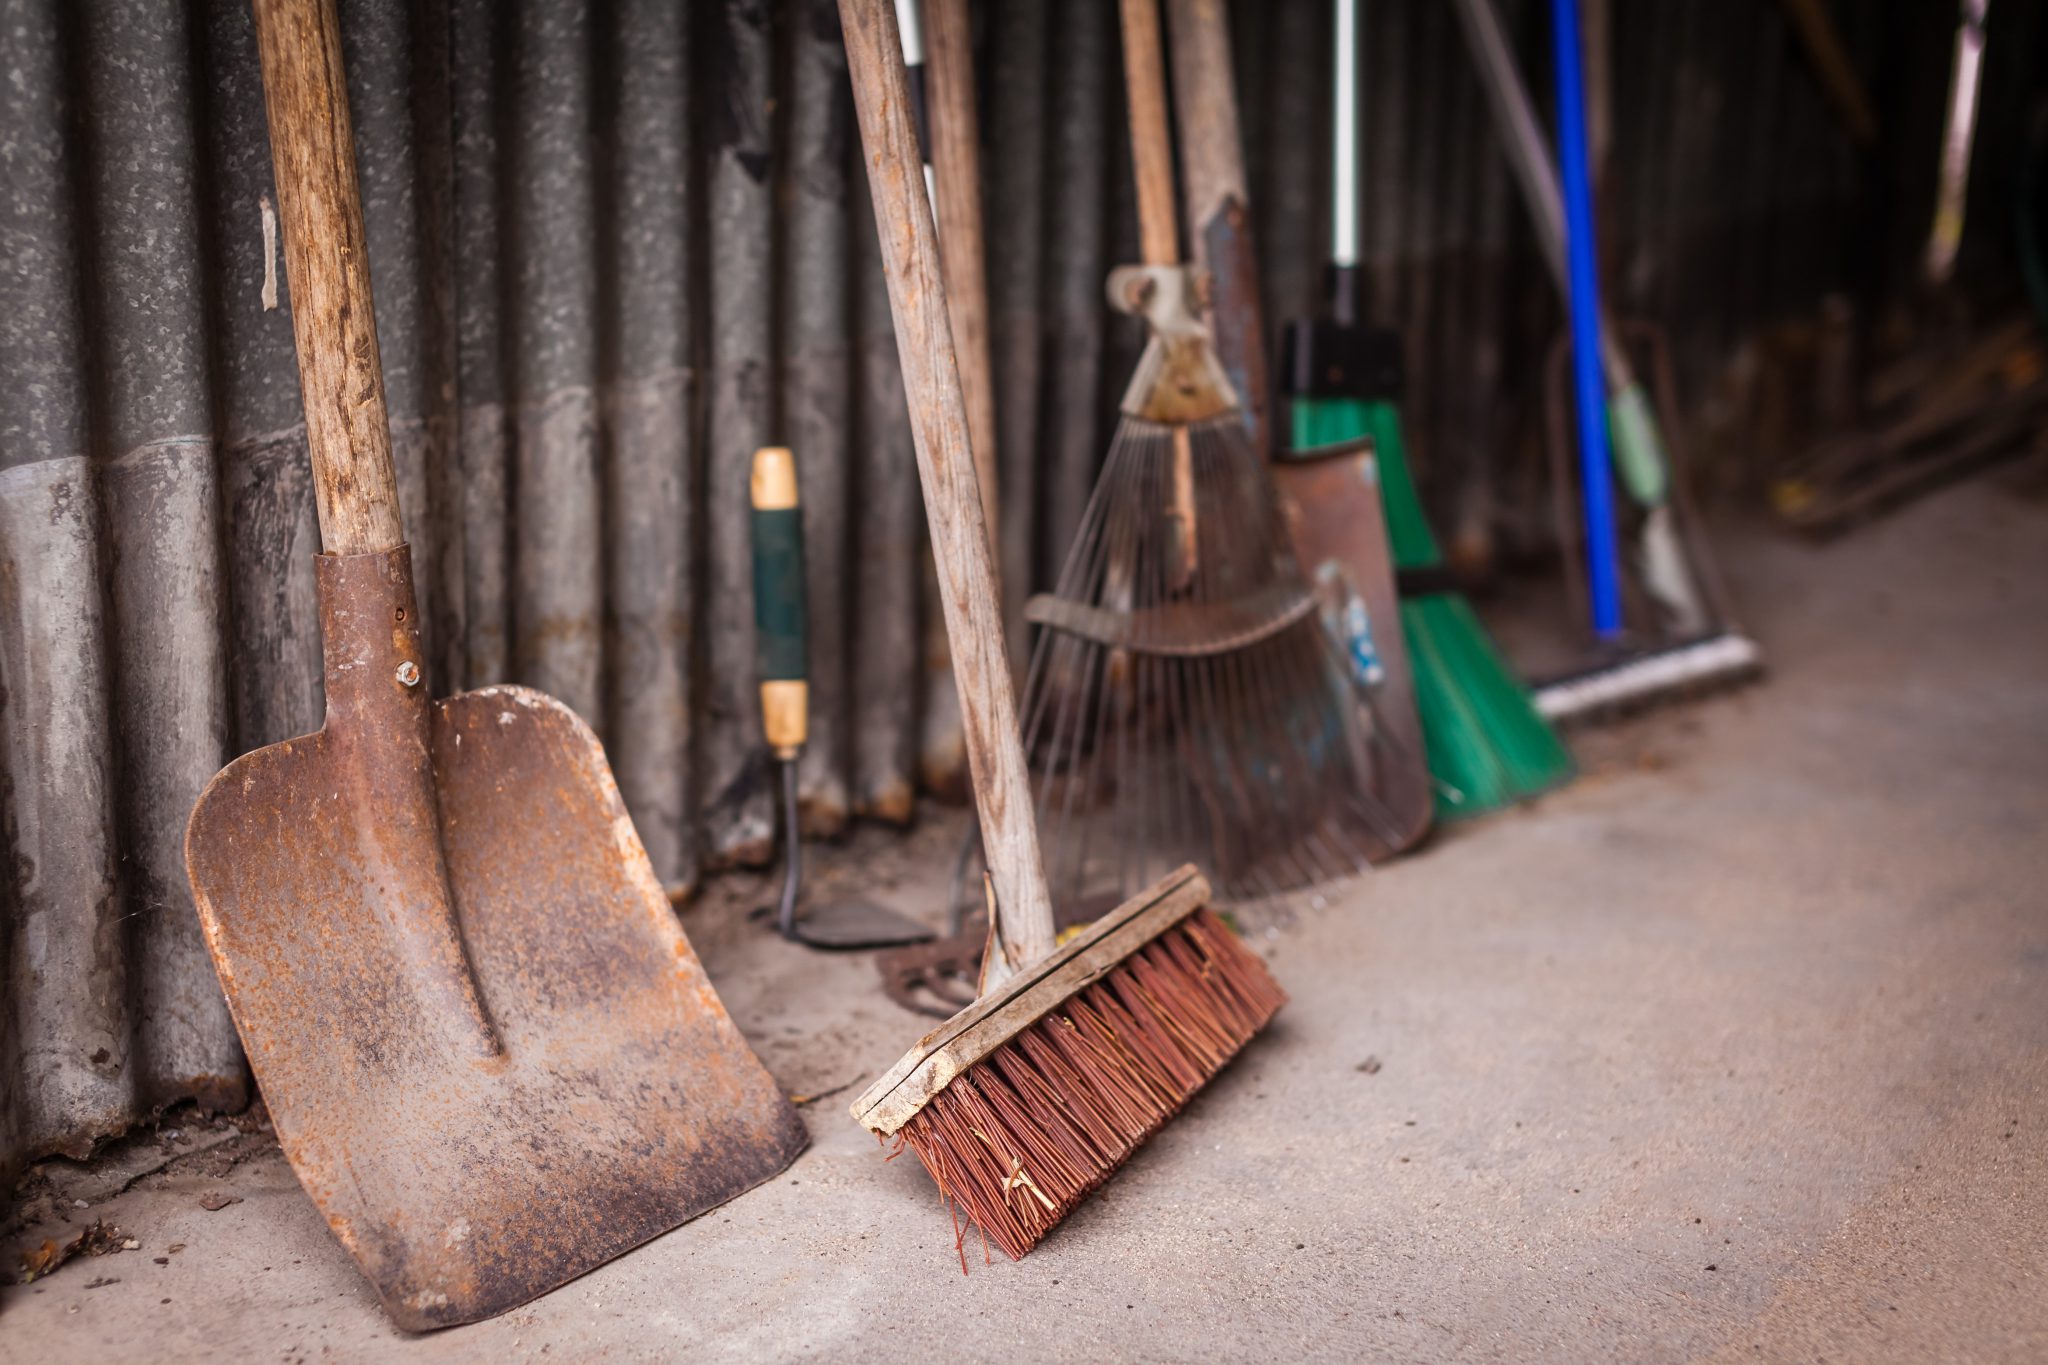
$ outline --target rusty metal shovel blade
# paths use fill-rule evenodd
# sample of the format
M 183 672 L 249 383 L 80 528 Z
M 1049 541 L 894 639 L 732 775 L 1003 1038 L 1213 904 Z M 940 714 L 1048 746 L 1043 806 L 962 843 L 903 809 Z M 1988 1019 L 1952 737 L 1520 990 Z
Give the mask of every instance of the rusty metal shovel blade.
M 521 687 L 489 687 L 433 702 L 424 684 L 407 548 L 318 560 L 329 713 L 322 731 L 238 758 L 204 790 L 187 829 L 187 865 L 207 937 L 235 1020 L 293 1169 L 402 1328 L 417 1331 L 476 1320 L 521 1304 L 776 1175 L 806 1146 L 802 1124 L 728 1017 L 660 890 L 594 734 L 562 703 Z

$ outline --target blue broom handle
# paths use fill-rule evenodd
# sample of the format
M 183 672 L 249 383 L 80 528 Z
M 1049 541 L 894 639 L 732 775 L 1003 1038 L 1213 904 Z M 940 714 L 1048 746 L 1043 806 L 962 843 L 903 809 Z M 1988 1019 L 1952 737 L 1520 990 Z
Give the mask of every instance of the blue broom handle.
M 1605 640 L 1618 636 L 1622 628 L 1620 586 L 1601 357 L 1601 337 L 1593 211 L 1585 122 L 1581 35 L 1577 0 L 1553 0 L 1552 10 L 1556 68 L 1560 155 L 1565 215 L 1573 373 L 1592 614 L 1595 633 Z

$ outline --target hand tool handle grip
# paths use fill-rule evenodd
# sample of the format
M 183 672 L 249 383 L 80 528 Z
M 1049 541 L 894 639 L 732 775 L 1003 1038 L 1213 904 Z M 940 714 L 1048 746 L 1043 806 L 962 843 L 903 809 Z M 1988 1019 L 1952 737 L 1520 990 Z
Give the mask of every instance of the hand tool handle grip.
M 807 740 L 806 574 L 799 494 L 793 453 L 784 447 L 764 447 L 755 452 L 750 483 L 752 564 L 757 666 L 765 739 L 780 758 L 791 759 Z
M 334 555 L 390 551 L 404 540 L 391 450 L 362 213 L 334 0 L 256 0 L 254 8 L 294 333 L 323 549 Z
M 1143 260 L 1148 265 L 1178 265 L 1179 257 L 1171 144 L 1168 132 L 1163 52 L 1157 0 L 1121 0 L 1121 21 L 1127 100 Z
M 930 208 L 921 188 L 921 172 L 895 18 L 887 0 L 839 0 L 865 158 L 961 708 L 968 757 L 985 847 L 997 894 L 999 931 L 1013 960 L 990 964 L 991 986 L 1053 951 L 1054 921 L 1039 845 L 1008 660 L 990 542 L 984 521 Z

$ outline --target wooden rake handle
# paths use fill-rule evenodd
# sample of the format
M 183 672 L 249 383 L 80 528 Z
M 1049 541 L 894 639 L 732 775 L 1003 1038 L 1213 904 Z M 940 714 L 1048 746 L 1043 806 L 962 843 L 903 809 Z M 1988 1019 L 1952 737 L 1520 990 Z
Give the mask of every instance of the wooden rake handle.
M 894 12 L 889 0 L 839 0 L 854 95 L 962 714 L 969 766 L 995 893 L 1005 959 L 986 964 L 983 981 L 988 989 L 1053 951 L 1055 932 L 1019 731 L 988 531 L 985 525 L 930 206 L 924 194 L 921 162 Z
M 403 542 L 403 536 L 372 301 L 364 226 L 334 0 L 255 0 L 254 10 L 295 339 L 323 549 L 341 556 L 388 551 Z
M 1121 0 L 1121 24 L 1128 111 L 1137 194 L 1142 255 L 1147 266 L 1174 266 L 1180 264 L 1171 142 L 1169 133 L 1162 39 L 1157 0 Z M 1173 428 L 1168 515 L 1172 548 L 1167 568 L 1169 586 L 1176 592 L 1190 588 L 1199 569 L 1199 530 L 1192 447 L 1187 426 L 1177 423 Z
M 1172 151 L 1169 133 L 1162 43 L 1157 0 L 1121 0 L 1121 24 L 1128 112 L 1137 194 L 1142 256 L 1146 265 L 1179 265 Z

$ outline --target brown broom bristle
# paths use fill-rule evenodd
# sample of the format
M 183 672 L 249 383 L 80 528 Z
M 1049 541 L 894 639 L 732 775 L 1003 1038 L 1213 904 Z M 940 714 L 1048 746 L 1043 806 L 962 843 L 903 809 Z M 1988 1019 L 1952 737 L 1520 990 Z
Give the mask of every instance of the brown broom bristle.
M 955 1078 L 899 1130 L 943 1193 L 1013 1260 L 1025 1254 L 1171 1117 L 1269 1021 L 1287 998 L 1261 960 L 1210 910 L 1201 908 L 1147 943 L 1118 967 Z

